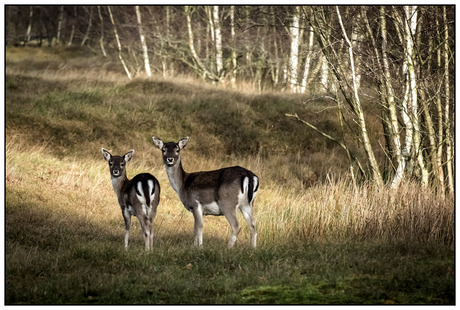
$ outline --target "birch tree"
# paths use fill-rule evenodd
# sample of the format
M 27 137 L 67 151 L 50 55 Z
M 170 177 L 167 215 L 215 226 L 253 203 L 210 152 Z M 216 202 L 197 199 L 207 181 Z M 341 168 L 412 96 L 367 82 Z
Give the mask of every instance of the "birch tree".
M 213 6 L 212 11 L 213 22 L 215 34 L 215 44 L 216 58 L 215 56 L 216 62 L 216 71 L 218 78 L 219 76 L 219 81 L 223 81 L 223 63 L 222 42 L 222 38 L 220 22 L 219 15 L 219 6 Z
M 102 53 L 104 57 L 107 57 L 107 54 L 105 50 L 104 43 L 104 22 L 100 6 L 97 6 L 99 19 L 100 19 L 100 26 L 101 24 L 100 30 L 100 34 L 99 43 L 101 50 Z
M 77 16 L 77 8 L 75 5 L 73 8 L 73 13 L 71 18 L 70 19 L 72 23 L 71 24 L 71 30 L 68 43 L 67 42 L 67 46 L 71 46 L 73 44 L 73 40 L 75 32 L 75 27 Z
M 232 42 L 231 51 L 231 61 L 232 65 L 231 80 L 230 79 L 232 88 L 236 88 L 236 84 L 237 64 L 236 50 L 235 31 L 235 6 L 232 5 L 230 8 L 230 16 L 231 44 Z
M 381 85 L 385 85 L 381 87 L 385 90 L 380 93 L 384 96 L 381 100 L 385 107 L 385 102 L 389 113 L 389 126 L 388 124 L 390 138 L 393 147 L 389 150 L 391 155 L 394 155 L 396 164 L 396 174 L 402 175 L 405 168 L 405 160 L 402 155 L 400 132 L 397 109 L 395 99 L 394 89 L 393 88 L 389 62 L 387 51 L 388 40 L 387 39 L 387 33 L 386 20 L 385 7 L 381 5 L 379 12 L 379 16 L 381 36 L 382 41 L 381 46 L 381 55 L 383 67 L 381 67 L 379 76 L 381 77 Z M 375 45 L 377 59 L 379 63 L 380 56 Z M 370 33 L 370 27 L 368 28 Z M 391 154 L 393 150 L 394 154 Z
M 59 44 L 60 44 L 61 34 L 62 28 L 63 14 L 64 6 L 60 6 L 59 10 L 58 19 L 57 30 L 56 39 L 56 43 Z
M 121 63 L 129 79 L 131 80 L 132 78 L 131 74 L 122 56 L 122 48 L 119 37 L 114 19 L 110 6 L 107 7 L 108 10 L 110 19 L 113 26 L 114 33 L 117 45 L 118 51 L 118 56 Z
M 191 9 L 188 5 L 184 7 L 186 18 L 188 38 L 188 45 L 190 50 L 191 56 L 195 64 L 194 68 L 201 73 L 206 77 L 213 81 L 218 81 L 220 80 L 219 76 L 212 73 L 212 71 L 208 70 L 201 60 L 195 49 L 194 38 L 192 27 L 191 16 Z
M 31 37 L 31 32 L 33 20 L 33 6 L 30 6 L 29 9 L 29 17 L 27 29 L 25 36 L 24 45 L 30 41 Z
M 352 91 L 353 95 L 350 101 L 357 117 L 361 132 L 362 139 L 364 148 L 366 152 L 370 167 L 372 168 L 372 176 L 375 183 L 379 185 L 383 185 L 383 182 L 378 164 L 374 154 L 367 130 L 367 126 L 365 121 L 364 112 L 361 105 L 359 96 L 358 91 L 358 81 L 355 67 L 354 62 L 353 49 L 353 45 L 348 36 L 343 24 L 339 8 L 340 7 L 336 6 L 337 15 L 340 26 L 342 30 L 342 33 L 348 47 L 348 50 L 351 70 L 352 80 Z M 341 77 L 337 77 L 340 82 L 342 79 Z M 345 86 L 341 86 L 342 88 Z
M 301 93 L 305 93 L 307 84 L 308 77 L 310 72 L 311 63 L 313 51 L 313 42 L 314 36 L 313 27 L 310 25 L 308 28 L 308 37 L 307 52 L 305 62 L 302 79 L 300 87 L 300 91 Z
M 84 46 L 86 42 L 89 38 L 89 34 L 92 26 L 93 10 L 93 6 L 90 6 L 89 9 L 89 17 L 87 29 L 81 43 L 81 46 Z
M 290 28 L 291 47 L 289 61 L 289 87 L 292 92 L 297 92 L 298 84 L 297 80 L 298 62 L 298 55 L 300 35 L 300 27 L 299 23 L 300 17 L 300 7 L 296 5 L 292 18 L 292 22 Z
M 446 8 L 447 7 L 443 6 L 444 37 L 443 51 L 444 65 L 444 70 L 445 98 L 445 113 L 444 117 L 445 121 L 446 143 L 446 158 L 448 185 L 450 193 L 454 194 L 454 188 L 453 165 L 453 158 L 452 139 L 451 132 L 450 109 L 450 91 L 449 68 L 449 64 L 450 60 L 449 53 L 449 33 L 447 17 Z
M 383 181 L 378 163 L 375 156 L 367 128 L 366 120 L 358 91 L 359 84 L 356 72 L 353 45 L 344 26 L 339 8 L 336 6 L 335 11 L 340 28 L 340 34 L 343 38 L 346 45 L 348 62 L 349 68 L 344 67 L 342 58 L 336 50 L 330 40 L 331 36 L 328 30 L 322 27 L 326 22 L 324 8 L 322 8 L 312 14 L 311 18 L 307 18 L 317 37 L 325 58 L 336 78 L 336 82 L 355 119 L 354 120 L 359 126 L 359 131 L 360 141 L 365 151 L 371 177 L 375 184 L 379 186 L 383 186 Z M 351 152 L 342 141 L 341 146 L 346 150 L 350 160 L 352 159 Z M 342 117 L 339 110 L 339 117 Z M 323 133 L 323 136 L 330 136 Z M 352 77 L 348 78 L 349 74 Z
M 137 21 L 140 39 L 143 53 L 144 65 L 145 70 L 148 77 L 151 77 L 151 72 L 147 45 L 146 41 L 142 24 L 141 12 L 140 11 L 139 6 L 135 6 L 136 15 L 137 17 Z

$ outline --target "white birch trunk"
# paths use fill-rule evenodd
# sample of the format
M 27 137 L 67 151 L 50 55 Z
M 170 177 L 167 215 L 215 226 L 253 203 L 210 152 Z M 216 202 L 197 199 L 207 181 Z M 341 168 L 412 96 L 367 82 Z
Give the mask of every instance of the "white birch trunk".
M 25 39 L 25 43 L 28 43 L 30 41 L 31 37 L 31 31 L 33 19 L 33 6 L 30 6 L 29 11 L 29 21 L 26 33 Z
M 441 92 L 438 91 L 436 94 L 436 100 L 435 102 L 437 110 L 437 114 L 438 126 L 437 130 L 438 134 L 437 150 L 438 170 L 438 175 L 439 185 L 442 189 L 443 193 L 445 192 L 444 171 L 442 166 L 443 148 L 444 135 L 443 130 L 444 126 L 443 117 L 443 110 L 441 96 Z M 437 49 L 437 68 L 440 73 L 438 75 L 438 84 L 441 85 L 442 83 L 442 73 L 441 75 L 442 62 L 441 49 Z M 436 14 L 436 20 L 437 34 L 439 42 L 443 40 L 441 36 L 440 26 L 439 23 L 438 14 Z
M 77 17 L 77 8 L 78 7 L 74 6 L 74 13 L 72 21 L 71 31 L 69 39 L 68 46 L 70 46 L 72 45 L 75 32 L 75 25 Z
M 454 194 L 454 190 L 455 186 L 454 184 L 453 167 L 454 163 L 453 159 L 452 142 L 451 132 L 450 109 L 450 94 L 449 71 L 449 37 L 447 15 L 446 10 L 446 6 L 443 6 L 444 35 L 444 39 L 443 54 L 444 58 L 445 98 L 445 113 L 444 117 L 445 121 L 446 143 L 446 158 L 448 186 L 451 194 Z
M 382 186 L 383 182 L 378 165 L 377 161 L 374 154 L 367 130 L 364 114 L 360 101 L 358 90 L 358 84 L 357 80 L 355 67 L 353 53 L 353 45 L 349 39 L 342 22 L 340 11 L 338 6 L 336 6 L 337 16 L 342 30 L 343 36 L 348 46 L 348 50 L 351 69 L 352 78 L 353 86 L 353 93 L 355 110 L 356 115 L 358 118 L 358 125 L 360 126 L 364 149 L 365 149 L 372 172 L 372 176 L 374 181 L 377 185 Z
M 300 11 L 300 7 L 296 6 L 292 22 L 290 29 L 291 47 L 290 53 L 289 66 L 290 73 L 289 78 L 289 86 L 292 92 L 297 92 L 297 78 L 298 60 L 299 38 L 300 28 L 299 30 Z
M 274 85 L 275 89 L 279 82 L 280 64 L 278 47 L 277 38 L 277 34 L 276 27 L 272 26 L 273 44 L 273 48 L 275 56 L 275 62 L 274 67 L 272 71 L 272 75 L 273 87 Z M 272 17 L 270 21 L 274 26 L 276 23 L 276 17 L 274 13 L 274 9 L 273 6 L 270 6 L 270 12 L 272 16 Z M 269 21 L 268 16 L 267 18 L 267 24 Z
M 223 69 L 223 62 L 222 43 L 222 39 L 220 22 L 219 17 L 219 6 L 213 6 L 213 19 L 215 34 L 215 38 L 216 60 L 216 65 L 217 75 L 220 79 L 220 81 L 222 81 Z
M 405 9 L 407 18 L 409 18 L 409 23 L 408 47 L 410 44 L 410 49 L 408 48 L 407 56 L 408 62 L 408 68 L 410 84 L 410 89 L 411 97 L 409 110 L 410 112 L 410 117 L 413 124 L 413 131 L 414 151 L 421 171 L 422 177 L 421 182 L 423 186 L 428 186 L 429 176 L 422 150 L 419 119 L 418 112 L 417 81 L 415 69 L 416 63 L 415 61 L 416 57 L 414 51 L 415 44 L 413 39 L 416 35 L 417 25 L 417 17 L 418 15 L 417 6 L 406 6 Z
M 135 6 L 136 13 L 138 26 L 139 34 L 143 53 L 144 65 L 146 73 L 148 77 L 151 77 L 151 71 L 148 53 L 148 50 L 142 24 L 141 14 L 139 6 Z
M 307 49 L 308 49 L 306 57 L 304 70 L 300 88 L 300 93 L 305 93 L 308 77 L 310 70 L 312 54 L 313 45 L 313 41 L 314 35 L 313 28 L 314 27 L 310 26 L 308 32 L 309 30 L 309 36 Z
M 235 6 L 232 5 L 230 8 L 230 24 L 231 30 L 232 50 L 231 59 L 232 65 L 231 84 L 232 88 L 236 89 L 236 81 L 237 65 L 237 61 L 235 47 L 235 24 L 234 26 L 235 21 L 234 20 Z
M 411 58 L 413 46 L 412 39 L 410 36 L 411 30 L 406 18 L 401 19 L 398 15 L 399 22 L 403 27 L 403 35 L 402 40 L 405 44 L 405 57 L 403 65 L 403 74 L 405 77 L 405 90 L 403 99 L 401 105 L 401 116 L 405 130 L 405 142 L 402 148 L 402 156 L 401 162 L 396 171 L 391 185 L 393 188 L 397 188 L 404 177 L 407 169 L 407 164 L 409 160 L 411 160 L 413 140 L 413 124 L 411 118 L 412 112 L 412 95 L 411 90 L 412 86 L 412 82 L 409 71 L 409 67 L 413 64 Z
M 206 25 L 206 51 L 205 55 L 206 63 L 207 66 L 213 68 L 213 71 L 216 71 L 215 64 L 215 54 L 216 56 L 215 49 L 215 34 L 213 18 L 213 14 L 212 10 L 210 6 L 205 6 L 204 8 L 207 16 L 208 22 Z M 209 42 L 210 42 L 211 42 L 211 46 L 209 46 Z M 209 37 L 210 37 L 210 41 L 209 41 Z M 197 50 L 200 51 L 200 49 Z
M 351 42 L 354 50 L 360 50 L 360 41 L 364 41 L 362 36 L 358 31 L 360 27 L 356 26 L 362 24 L 360 13 L 358 13 L 358 16 L 356 16 L 357 21 L 354 22 L 351 38 Z M 359 90 L 360 89 L 361 81 L 361 75 L 360 70 L 361 62 L 361 58 L 358 54 L 355 57 L 355 72 L 357 89 Z
M 192 57 L 196 63 L 198 67 L 198 69 L 202 72 L 204 76 L 206 76 L 215 81 L 219 81 L 219 78 L 214 75 L 208 70 L 206 68 L 201 61 L 195 49 L 194 44 L 193 32 L 191 24 L 191 18 L 190 9 L 189 5 L 184 7 L 185 10 L 187 22 L 187 28 L 189 40 L 189 46 Z
M 81 43 L 81 46 L 84 46 L 89 37 L 89 33 L 92 25 L 93 12 L 93 8 L 91 5 L 89 8 L 90 12 L 88 13 L 90 13 L 89 17 L 88 26 L 83 39 Z
M 103 56 L 106 57 L 107 57 L 107 54 L 105 50 L 104 43 L 104 24 L 102 15 L 100 6 L 97 6 L 98 10 L 98 13 L 101 25 L 101 33 L 100 37 L 99 42 Z
M 58 22 L 56 38 L 56 43 L 59 44 L 60 44 L 61 32 L 62 27 L 63 13 L 64 6 L 60 6 L 58 18 Z
M 322 57 L 321 70 L 321 80 L 320 78 L 321 84 L 324 88 L 326 91 L 328 88 L 328 81 L 329 69 L 328 62 L 326 57 Z
M 114 20 L 111 10 L 110 6 L 107 6 L 111 22 L 113 26 L 118 49 L 118 55 L 120 60 L 127 75 L 130 80 L 132 79 L 131 74 L 124 61 L 122 55 L 122 49 L 118 34 Z
M 390 73 L 388 56 L 386 51 L 387 41 L 387 33 L 386 22 L 385 7 L 381 5 L 380 10 L 380 25 L 382 41 L 381 52 L 382 52 L 383 72 L 384 79 L 383 79 L 386 91 L 387 101 L 389 111 L 389 115 L 390 123 L 389 121 L 391 138 L 394 146 L 394 155 L 396 162 L 396 173 L 400 176 L 397 182 L 398 184 L 401 177 L 405 170 L 405 160 L 402 155 L 400 136 L 399 132 L 400 132 L 395 99 L 394 90 L 391 83 L 391 75 Z

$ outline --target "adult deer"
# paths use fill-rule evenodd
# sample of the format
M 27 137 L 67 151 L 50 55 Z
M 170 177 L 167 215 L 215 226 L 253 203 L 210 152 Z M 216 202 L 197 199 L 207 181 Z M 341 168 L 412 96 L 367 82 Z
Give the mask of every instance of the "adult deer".
M 255 222 L 253 216 L 253 206 L 256 196 L 259 184 L 259 179 L 254 173 L 244 168 L 238 166 L 230 167 L 212 171 L 206 171 L 190 173 L 185 172 L 183 168 L 180 154 L 181 150 L 186 146 L 189 139 L 188 137 L 181 139 L 178 143 L 172 142 L 165 143 L 157 137 L 152 137 L 155 146 L 161 150 L 163 155 L 163 160 L 170 183 L 187 210 L 193 213 L 195 222 L 194 225 L 195 245 L 202 246 L 203 242 L 202 238 L 203 230 L 203 215 L 225 216 L 233 230 L 228 245 L 230 248 L 234 245 L 241 228 L 240 227 L 237 219 L 236 210 L 239 208 L 247 222 L 251 235 L 251 244 L 255 248 L 257 235 Z
M 153 222 L 155 218 L 158 204 L 160 199 L 160 187 L 159 183 L 155 177 L 148 173 L 137 174 L 132 180 L 128 179 L 126 173 L 126 165 L 132 158 L 134 150 L 131 150 L 123 156 L 114 156 L 102 147 L 102 152 L 104 159 L 108 161 L 113 188 L 117 196 L 119 204 L 121 208 L 125 224 L 125 236 L 124 245 L 127 250 L 131 223 L 131 216 L 136 216 L 140 223 L 144 238 L 145 246 L 145 250 L 150 250 L 153 244 Z

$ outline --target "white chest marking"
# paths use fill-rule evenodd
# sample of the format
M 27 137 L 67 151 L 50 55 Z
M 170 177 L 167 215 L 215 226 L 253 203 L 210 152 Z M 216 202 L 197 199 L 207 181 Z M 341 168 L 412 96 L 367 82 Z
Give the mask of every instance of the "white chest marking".
M 112 184 L 114 191 L 117 195 L 117 197 L 119 193 L 117 192 L 119 191 L 118 186 L 118 178 L 111 177 Z

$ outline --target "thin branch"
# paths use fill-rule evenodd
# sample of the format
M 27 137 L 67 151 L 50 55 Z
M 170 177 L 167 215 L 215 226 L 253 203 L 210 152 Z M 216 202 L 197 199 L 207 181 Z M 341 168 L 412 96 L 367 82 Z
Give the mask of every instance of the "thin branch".
M 317 128 L 317 127 L 302 119 L 296 114 L 298 113 L 292 114 L 286 113 L 285 116 L 289 117 L 294 118 L 299 121 L 311 128 L 323 136 L 336 143 L 348 153 L 353 161 L 356 163 L 359 168 L 360 171 L 363 176 L 365 175 L 364 170 L 362 166 L 357 158 L 350 150 L 345 144 L 339 141 L 333 137 Z

